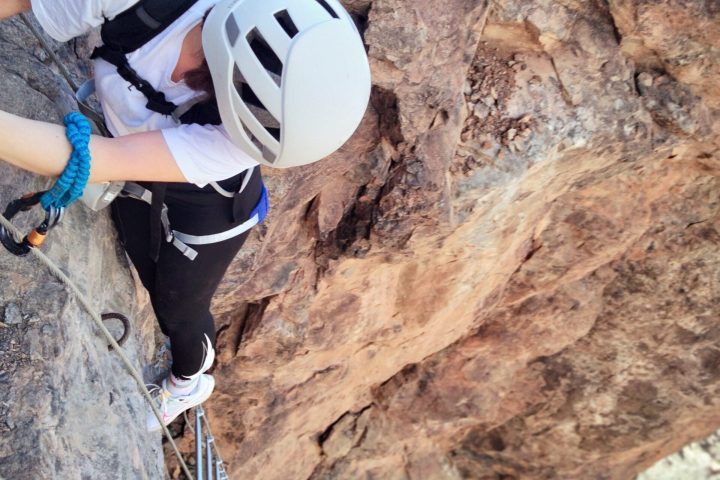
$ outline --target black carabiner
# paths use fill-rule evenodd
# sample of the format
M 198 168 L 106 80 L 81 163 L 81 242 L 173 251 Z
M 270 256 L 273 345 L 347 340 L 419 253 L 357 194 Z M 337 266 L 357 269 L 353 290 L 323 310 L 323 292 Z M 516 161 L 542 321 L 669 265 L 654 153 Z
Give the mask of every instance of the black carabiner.
M 0 242 L 13 254 L 17 256 L 25 256 L 29 252 L 31 248 L 38 247 L 43 243 L 49 230 L 56 226 L 61 219 L 64 213 L 64 208 L 59 208 L 51 206 L 46 212 L 45 218 L 42 223 L 23 238 L 22 242 L 17 242 L 11 232 L 7 230 L 4 226 L 0 225 Z M 6 219 L 10 220 L 18 213 L 28 211 L 40 202 L 41 197 L 46 192 L 42 191 L 26 195 L 9 203 L 3 214 Z

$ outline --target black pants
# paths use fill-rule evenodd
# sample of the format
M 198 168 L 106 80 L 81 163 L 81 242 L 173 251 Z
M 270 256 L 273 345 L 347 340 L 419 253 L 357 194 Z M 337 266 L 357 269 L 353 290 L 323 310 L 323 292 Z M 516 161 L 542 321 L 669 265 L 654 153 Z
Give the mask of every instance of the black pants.
M 127 198 L 117 198 L 112 205 L 112 214 L 121 242 L 138 272 L 143 285 L 148 291 L 162 332 L 170 338 L 173 360 L 172 372 L 177 377 L 188 377 L 199 372 L 205 355 L 205 335 L 215 347 L 215 321 L 210 312 L 211 300 L 226 270 L 246 239 L 249 232 L 221 242 L 205 245 L 191 245 L 199 253 L 194 260 L 187 259 L 173 244 L 162 241 L 156 263 L 151 257 L 150 206 L 141 201 Z M 250 213 L 260 199 L 262 183 L 259 167 L 256 167 L 243 193 L 232 199 L 220 195 L 209 185 L 202 189 L 192 184 L 168 183 L 165 195 L 171 226 L 174 230 L 193 235 L 205 235 L 219 233 L 230 229 L 248 219 Z M 228 191 L 238 191 L 242 177 L 221 183 Z

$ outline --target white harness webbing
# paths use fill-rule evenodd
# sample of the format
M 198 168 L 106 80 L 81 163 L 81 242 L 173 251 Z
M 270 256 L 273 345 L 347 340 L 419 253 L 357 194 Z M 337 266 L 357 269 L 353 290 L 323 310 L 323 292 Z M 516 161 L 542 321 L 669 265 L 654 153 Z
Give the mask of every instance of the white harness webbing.
M 223 232 L 205 235 L 193 235 L 173 230 L 170 225 L 167 205 L 163 203 L 160 218 L 166 238 L 166 242 L 171 243 L 185 256 L 191 260 L 197 258 L 198 252 L 188 245 L 203 245 L 221 242 L 239 236 L 259 223 L 259 217 L 257 213 L 241 224 Z M 133 198 L 152 205 L 152 192 L 139 184 L 132 182 L 126 182 L 121 196 Z M 235 195 L 239 195 L 245 190 L 254 171 L 254 166 L 245 173 L 242 185 L 237 193 L 230 192 L 221 188 L 216 182 L 210 182 L 214 189 L 224 196 L 231 198 Z

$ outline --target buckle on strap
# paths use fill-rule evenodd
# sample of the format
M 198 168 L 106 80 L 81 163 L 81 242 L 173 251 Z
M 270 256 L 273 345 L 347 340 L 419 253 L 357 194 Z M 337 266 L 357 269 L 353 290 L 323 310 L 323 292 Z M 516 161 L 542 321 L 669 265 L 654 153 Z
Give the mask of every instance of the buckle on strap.
M 126 182 L 123 188 L 122 196 L 131 198 L 142 201 L 152 206 L 153 193 L 150 190 L 134 182 Z M 165 234 L 165 238 L 168 243 L 173 241 L 173 233 L 170 225 L 167 206 L 164 202 L 161 207 L 160 216 L 160 220 Z
M 190 247 L 186 244 L 178 239 L 177 237 L 173 236 L 172 240 L 172 244 L 185 256 L 190 260 L 194 261 L 198 254 L 198 252 Z

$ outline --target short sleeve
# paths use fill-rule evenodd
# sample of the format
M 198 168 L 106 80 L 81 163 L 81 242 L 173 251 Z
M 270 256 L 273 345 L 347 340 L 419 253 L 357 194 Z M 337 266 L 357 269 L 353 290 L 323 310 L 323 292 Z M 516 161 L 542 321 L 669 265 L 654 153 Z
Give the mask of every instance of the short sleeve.
M 93 28 L 99 26 L 107 19 L 111 19 L 138 2 L 137 0 L 31 0 L 32 9 L 35 16 L 47 34 L 56 40 L 63 42 L 84 34 Z
M 188 182 L 193 183 L 201 187 L 212 181 L 219 181 L 236 175 L 258 164 L 255 160 L 242 150 L 233 144 L 222 126 L 190 124 L 162 130 L 165 141 L 178 166 Z

